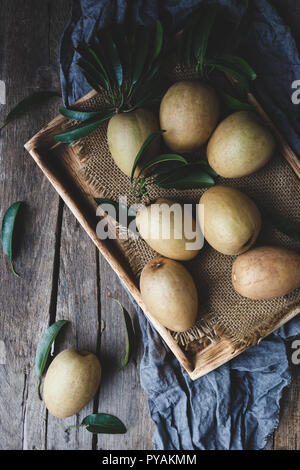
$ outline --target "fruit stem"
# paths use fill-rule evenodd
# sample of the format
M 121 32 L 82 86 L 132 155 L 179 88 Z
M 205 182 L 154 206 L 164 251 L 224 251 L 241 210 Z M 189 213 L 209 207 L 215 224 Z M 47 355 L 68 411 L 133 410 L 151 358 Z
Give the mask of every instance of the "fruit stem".
M 70 429 L 74 428 L 78 428 L 82 425 L 72 425 L 68 426 L 67 428 L 65 428 L 64 432 L 68 432 Z

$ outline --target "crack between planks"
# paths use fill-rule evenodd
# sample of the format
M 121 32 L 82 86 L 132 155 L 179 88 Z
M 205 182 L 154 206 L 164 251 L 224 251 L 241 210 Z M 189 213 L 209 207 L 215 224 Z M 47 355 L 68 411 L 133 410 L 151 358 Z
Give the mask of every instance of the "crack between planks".
M 98 323 L 97 342 L 96 349 L 96 353 L 97 357 L 100 357 L 101 345 L 101 289 L 100 266 L 100 253 L 97 248 L 95 248 L 96 262 L 96 274 L 97 296 L 97 303 Z M 97 413 L 99 405 L 99 395 L 100 391 L 99 390 L 94 400 L 93 409 L 93 413 Z M 95 433 L 92 438 L 92 450 L 97 450 L 98 441 L 98 437 Z M 101 383 L 100 386 L 101 388 Z
M 22 445 L 22 449 L 24 450 L 28 450 L 27 433 L 27 409 L 28 389 L 28 375 L 26 369 L 24 371 L 24 382 L 22 396 L 22 401 L 21 405 L 22 409 L 22 420 L 23 426 Z
M 54 256 L 52 276 L 52 286 L 50 298 L 49 313 L 49 326 L 56 321 L 57 302 L 58 286 L 59 281 L 60 263 L 61 236 L 62 232 L 62 225 L 64 204 L 62 199 L 59 198 L 57 217 L 55 232 L 55 239 Z M 45 438 L 44 447 L 47 451 L 48 427 L 48 412 L 46 409 L 45 426 Z

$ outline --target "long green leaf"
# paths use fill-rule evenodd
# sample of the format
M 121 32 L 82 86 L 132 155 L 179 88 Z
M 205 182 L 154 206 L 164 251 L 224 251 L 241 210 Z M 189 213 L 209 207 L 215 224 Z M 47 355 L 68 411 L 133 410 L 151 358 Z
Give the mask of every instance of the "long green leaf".
M 211 9 L 203 16 L 203 17 L 199 24 L 199 28 L 196 34 L 194 42 L 194 54 L 196 58 L 197 62 L 197 68 L 203 69 L 204 59 L 206 54 L 209 37 L 212 28 L 216 17 L 216 11 Z
M 114 416 L 109 414 L 100 413 L 98 414 L 93 414 L 89 415 L 82 420 L 81 426 L 85 426 L 88 431 L 94 434 L 98 434 L 102 433 L 107 434 L 123 434 L 127 432 L 126 428 L 122 421 L 118 418 Z
M 163 28 L 161 22 L 158 20 L 157 19 L 156 26 L 156 33 L 154 45 L 154 50 L 152 59 L 152 63 L 157 59 L 161 52 L 163 44 Z
M 267 211 L 263 211 L 266 217 L 269 221 L 277 230 L 298 242 L 300 242 L 300 224 L 297 224 L 288 220 L 284 217 L 279 216 L 279 215 L 272 212 Z
M 14 268 L 13 263 L 13 237 L 16 218 L 22 201 L 18 201 L 11 205 L 7 210 L 4 215 L 2 225 L 1 236 L 1 240 L 4 253 L 9 257 L 12 270 L 15 275 L 19 277 Z
M 136 84 L 140 78 L 144 69 L 145 64 L 149 49 L 149 44 L 151 35 L 149 29 L 145 28 L 139 28 L 136 34 L 135 43 L 135 57 L 133 69 L 132 80 L 132 85 Z
M 59 320 L 50 326 L 45 333 L 42 338 L 39 344 L 36 352 L 35 363 L 35 368 L 38 379 L 38 393 L 41 399 L 40 392 L 40 380 L 44 371 L 52 344 L 61 329 L 67 322 L 67 320 Z
M 257 77 L 257 76 L 255 72 L 251 66 L 242 58 L 238 56 L 230 54 L 223 54 L 221 57 L 229 66 L 233 66 L 241 73 L 249 79 L 254 81 Z
M 116 81 L 117 82 L 119 87 L 121 87 L 123 82 L 123 70 L 117 46 L 113 39 L 111 35 L 107 30 L 105 33 L 106 46 L 114 72 Z
M 127 340 L 125 357 L 121 366 L 121 370 L 123 370 L 126 366 L 131 358 L 134 347 L 135 338 L 135 334 L 133 324 L 131 317 L 127 311 L 119 300 L 115 298 L 111 299 L 118 303 L 122 310 L 124 318 L 124 320 L 126 328 L 126 334 Z
M 4 128 L 8 124 L 15 119 L 26 112 L 34 106 L 38 104 L 41 104 L 54 97 L 61 97 L 60 93 L 56 91 L 38 91 L 30 95 L 18 103 L 8 114 L 4 120 L 0 125 L 0 130 Z
M 96 91 L 100 91 L 99 86 L 99 85 L 107 91 L 109 91 L 109 85 L 102 73 L 91 63 L 82 57 L 78 59 L 77 63 L 81 68 L 82 69 L 85 76 L 85 77 L 89 83 Z
M 87 112 L 76 110 L 71 109 L 63 107 L 60 107 L 59 110 L 60 114 L 61 114 L 65 117 L 71 120 L 78 121 L 82 121 L 82 122 L 92 118 L 102 116 L 103 112 L 102 111 L 92 112 Z
M 144 154 L 145 151 L 152 141 L 162 134 L 166 130 L 159 130 L 149 135 L 141 147 L 135 159 L 132 170 L 131 175 L 131 181 L 132 181 L 138 164 L 142 158 Z
M 100 120 L 96 117 L 86 121 L 77 126 L 75 126 L 70 130 L 62 133 L 56 134 L 53 136 L 56 141 L 69 144 L 73 142 L 83 138 L 89 135 L 95 131 L 102 123 L 112 117 L 114 113 L 112 112 L 105 112 Z
M 229 110 L 234 111 L 241 111 L 245 110 L 252 111 L 254 110 L 254 108 L 251 104 L 244 102 L 241 101 L 236 98 L 225 93 L 221 92 L 222 99 L 225 105 Z
M 216 69 L 221 71 L 232 78 L 236 81 L 238 86 L 243 90 L 248 91 L 249 87 L 248 81 L 246 77 L 232 68 L 222 64 L 223 63 L 217 63 L 214 61 L 208 61 L 208 63 L 216 68 Z
M 180 162 L 184 164 L 188 164 L 187 160 L 181 155 L 177 154 L 162 154 L 145 163 L 145 165 L 141 168 L 138 176 L 139 176 L 145 172 L 145 171 L 154 166 L 167 161 L 175 161 Z
M 206 173 L 201 169 L 201 165 L 194 164 L 190 164 L 176 169 L 172 171 L 167 175 L 158 178 L 155 182 L 158 186 L 163 188 L 186 189 L 196 189 L 196 188 L 213 186 L 215 184 L 214 180 L 212 176 Z

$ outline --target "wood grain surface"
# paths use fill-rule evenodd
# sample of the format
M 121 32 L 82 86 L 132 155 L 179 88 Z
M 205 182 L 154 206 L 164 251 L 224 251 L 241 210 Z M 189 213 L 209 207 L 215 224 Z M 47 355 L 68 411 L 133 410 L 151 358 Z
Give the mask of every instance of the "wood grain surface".
M 143 348 L 140 341 L 133 361 L 123 372 L 119 370 L 125 343 L 120 307 L 110 297 L 118 297 L 134 317 L 134 310 L 116 275 L 102 257 L 31 158 L 23 148 L 24 143 L 38 130 L 57 114 L 59 100 L 54 99 L 11 124 L 0 133 L 0 215 L 1 219 L 8 206 L 17 200 L 27 201 L 21 215 L 24 227 L 16 259 L 16 267 L 21 276 L 19 280 L 12 275 L 7 258 L 1 252 L 0 327 L 0 341 L 5 342 L 6 362 L 0 365 L 0 449 L 151 449 L 153 428 L 148 412 L 147 398 L 141 388 L 139 380 L 139 363 Z M 71 0 L 0 0 L 0 79 L 6 84 L 6 105 L 0 104 L 0 119 L 19 101 L 33 91 L 59 88 L 58 66 L 58 42 L 69 15 Z M 103 366 L 103 378 L 99 394 L 79 415 L 62 421 L 49 415 L 37 396 L 34 363 L 36 345 L 50 323 L 61 318 L 71 320 L 55 343 L 56 352 L 72 345 L 99 353 Z M 268 443 L 267 449 L 300 449 L 300 367 L 293 367 L 293 383 L 283 394 L 279 427 Z M 97 410 L 117 415 L 124 421 L 130 431 L 125 435 L 101 435 L 97 438 L 81 429 L 73 429 L 65 434 L 65 426 L 78 423 L 83 416 Z M 300 42 L 300 5 L 293 0 L 273 0 Z

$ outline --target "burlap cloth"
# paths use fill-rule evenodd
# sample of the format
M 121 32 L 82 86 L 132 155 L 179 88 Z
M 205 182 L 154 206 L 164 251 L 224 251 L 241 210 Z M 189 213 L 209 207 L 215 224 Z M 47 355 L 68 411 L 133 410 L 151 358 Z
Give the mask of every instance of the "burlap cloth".
M 229 338 L 235 342 L 237 346 L 254 344 L 267 334 L 278 321 L 293 308 L 300 306 L 300 288 L 287 296 L 272 300 L 252 300 L 244 298 L 234 291 L 231 281 L 231 270 L 234 257 L 221 255 L 206 243 L 196 258 L 185 264 L 194 277 L 199 293 L 199 319 L 194 327 L 184 333 L 171 333 L 181 346 L 195 348 L 195 342 L 206 337 L 213 338 L 217 336 Z M 294 222 L 300 221 L 300 206 L 299 181 L 283 157 L 277 152 L 268 165 L 255 174 L 239 179 L 229 179 L 217 178 L 217 184 L 223 184 L 240 189 L 253 199 L 260 209 L 275 212 Z M 106 137 L 107 124 L 103 124 L 95 133 L 81 141 L 78 147 L 78 155 L 82 163 L 82 176 L 89 184 L 94 196 L 107 197 L 116 200 L 122 195 L 126 195 L 129 206 L 139 201 L 132 195 L 129 178 L 122 173 L 113 161 L 108 148 Z M 133 272 L 137 277 L 144 265 L 157 254 L 141 239 L 137 240 L 130 238 L 121 242 L 122 248 L 126 254 Z M 285 246 L 296 250 L 300 248 L 300 243 L 296 242 L 279 232 L 266 222 L 263 217 L 263 226 L 256 245 L 268 244 Z M 172 199 L 178 202 L 197 203 L 204 190 L 189 190 L 179 191 L 154 187 L 150 194 L 151 200 L 160 196 Z M 103 107 L 102 97 L 98 95 L 78 108 L 88 110 L 96 110 Z M 174 81 L 183 77 L 177 74 Z

